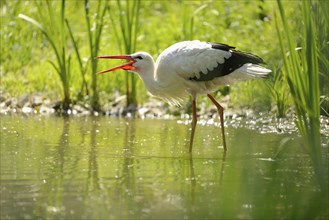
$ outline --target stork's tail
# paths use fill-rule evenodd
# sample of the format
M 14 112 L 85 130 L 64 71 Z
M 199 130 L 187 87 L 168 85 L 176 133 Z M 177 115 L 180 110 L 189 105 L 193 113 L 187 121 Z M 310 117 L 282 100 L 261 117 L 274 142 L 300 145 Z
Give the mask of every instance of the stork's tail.
M 255 64 L 248 63 L 243 66 L 244 70 L 244 72 L 253 77 L 262 78 L 266 77 L 267 76 L 272 72 L 271 70 L 259 65 Z

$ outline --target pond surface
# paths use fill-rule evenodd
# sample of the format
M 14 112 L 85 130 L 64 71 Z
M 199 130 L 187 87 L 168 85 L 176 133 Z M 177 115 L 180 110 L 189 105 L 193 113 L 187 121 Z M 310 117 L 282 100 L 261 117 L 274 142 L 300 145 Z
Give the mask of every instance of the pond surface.
M 304 151 L 296 134 L 285 134 L 265 133 L 254 130 L 229 126 L 226 128 L 228 151 L 225 155 L 221 146 L 220 128 L 213 125 L 197 125 L 193 157 L 188 152 L 190 125 L 172 120 L 117 119 L 105 117 L 76 117 L 30 116 L 15 115 L 13 116 L 1 116 L 1 219 L 45 218 L 50 219 L 153 219 L 273 219 L 328 219 L 328 195 L 322 192 L 317 183 L 309 157 Z M 324 169 L 328 174 L 328 147 L 323 147 L 323 153 L 326 163 Z

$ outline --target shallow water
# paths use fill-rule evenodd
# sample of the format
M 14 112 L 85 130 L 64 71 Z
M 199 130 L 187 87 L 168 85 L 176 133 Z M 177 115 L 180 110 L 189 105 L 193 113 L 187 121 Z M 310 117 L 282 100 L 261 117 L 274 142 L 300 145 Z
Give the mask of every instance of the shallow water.
M 208 218 L 217 219 L 325 219 L 329 217 L 327 194 L 323 194 L 316 181 L 308 155 L 304 152 L 297 134 L 279 134 L 259 132 L 255 130 L 230 126 L 226 127 L 228 151 L 225 155 L 221 145 L 220 129 L 214 125 L 197 125 L 193 157 L 188 154 L 189 125 L 172 120 L 117 119 L 104 117 L 75 117 L 29 116 L 15 115 L 17 116 L 1 116 L 1 219 L 43 218 L 62 219 L 125 219 L 129 218 L 192 219 Z M 328 161 L 328 147 L 323 147 L 324 161 Z M 328 174 L 328 162 L 324 168 Z M 284 141 L 289 140 L 282 148 Z

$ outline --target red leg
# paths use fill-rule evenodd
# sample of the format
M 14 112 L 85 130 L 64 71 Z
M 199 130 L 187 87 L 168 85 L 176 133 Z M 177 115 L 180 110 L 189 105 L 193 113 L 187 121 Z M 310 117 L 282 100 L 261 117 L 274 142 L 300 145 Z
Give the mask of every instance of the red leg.
M 218 111 L 219 116 L 220 118 L 221 128 L 223 143 L 224 151 L 227 151 L 225 135 L 224 120 L 224 108 L 216 101 L 214 97 L 209 94 L 206 95 L 209 97 L 209 98 L 215 105 Z
M 190 145 L 189 152 L 191 153 L 192 151 L 194 136 L 196 126 L 197 122 L 196 105 L 196 98 L 194 97 L 192 97 L 192 125 L 191 123 L 192 127 L 190 139 Z

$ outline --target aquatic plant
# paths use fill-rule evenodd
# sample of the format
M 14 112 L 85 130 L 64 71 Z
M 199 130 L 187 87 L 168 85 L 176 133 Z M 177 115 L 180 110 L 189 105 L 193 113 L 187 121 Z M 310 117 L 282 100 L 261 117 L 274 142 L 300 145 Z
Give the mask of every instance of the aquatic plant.
M 64 98 L 62 102 L 63 108 L 64 110 L 68 109 L 71 101 L 70 96 L 70 72 L 71 56 L 67 54 L 66 36 L 65 27 L 65 0 L 61 0 L 61 9 L 57 12 L 50 1 L 46 0 L 46 8 L 43 7 L 44 2 L 35 2 L 38 9 L 39 17 L 39 22 L 32 18 L 28 16 L 23 14 L 19 14 L 19 18 L 23 19 L 32 24 L 40 30 L 43 34 L 48 42 L 55 53 L 57 64 L 50 60 L 49 61 L 56 71 L 61 81 L 62 85 Z
M 329 58 L 328 60 L 329 54 L 329 34 L 328 36 L 329 30 L 329 15 L 328 13 L 329 9 L 329 5 L 327 1 L 318 1 L 313 10 L 314 12 L 314 16 L 317 33 L 317 39 L 319 59 L 318 62 L 319 62 L 320 84 L 320 99 L 321 97 L 320 104 L 321 106 L 320 113 L 325 116 L 329 117 Z
M 140 26 L 139 18 L 141 6 L 141 0 L 131 1 L 127 1 L 123 2 L 119 0 L 117 0 L 116 4 L 119 14 L 114 14 L 115 10 L 111 10 L 109 7 L 109 10 L 112 26 L 116 39 L 119 45 L 120 51 L 126 54 L 130 54 L 135 52 L 138 33 Z M 127 107 L 131 104 L 137 105 L 136 90 L 136 78 L 135 74 L 127 73 L 126 71 L 125 76 L 125 86 L 127 102 Z M 117 17 L 119 17 L 119 21 L 117 21 Z M 119 23 L 119 27 L 117 27 L 117 23 Z M 120 47 L 124 44 L 124 48 Z
M 85 0 L 85 16 L 86 20 L 88 37 L 89 41 L 90 58 L 91 64 L 91 71 L 92 85 L 91 83 L 92 92 L 91 105 L 93 110 L 99 110 L 100 108 L 99 104 L 99 100 L 97 88 L 97 78 L 96 76 L 98 60 L 94 58 L 98 55 L 100 47 L 101 38 L 101 34 L 104 26 L 104 17 L 106 12 L 108 8 L 108 4 L 107 0 L 103 5 L 102 1 L 98 1 L 97 9 L 95 13 L 95 20 L 92 28 L 91 22 L 91 18 L 89 6 L 90 3 L 89 0 Z
M 78 44 L 74 36 L 68 20 L 66 18 L 66 22 L 70 37 L 76 54 L 81 75 L 82 79 L 82 88 L 85 87 L 86 93 L 87 96 L 91 95 L 90 103 L 92 110 L 100 110 L 99 102 L 99 98 L 97 84 L 97 78 L 96 76 L 98 60 L 94 59 L 97 55 L 100 49 L 101 35 L 104 25 L 104 17 L 107 10 L 108 4 L 106 1 L 103 5 L 103 1 L 97 1 L 97 9 L 93 16 L 91 15 L 90 10 L 90 4 L 89 0 L 85 0 L 84 5 L 87 35 L 88 36 L 89 54 L 88 61 L 84 67 L 82 61 L 83 61 L 80 54 Z M 88 69 L 89 64 L 91 67 L 91 89 L 92 93 L 90 94 L 89 87 L 85 75 Z M 94 17 L 94 20 L 92 24 L 92 17 Z
M 276 27 L 281 49 L 283 62 L 283 73 L 287 81 L 294 104 L 294 109 L 296 114 L 296 118 L 295 122 L 298 129 L 304 140 L 304 145 L 311 158 L 316 176 L 321 184 L 324 184 L 323 177 L 320 134 L 320 95 L 319 72 L 319 60 L 323 59 L 322 54 L 319 53 L 317 42 L 318 36 L 318 31 L 315 24 L 315 18 L 313 14 L 313 4 L 318 5 L 320 1 L 302 1 L 303 28 L 301 33 L 300 44 L 299 46 L 297 39 L 294 38 L 295 35 L 289 26 L 281 0 L 277 0 L 283 31 L 281 30 L 278 19 L 276 19 Z M 323 190 L 326 187 L 322 185 Z
M 275 69 L 273 69 L 272 75 L 274 76 L 269 79 L 270 80 L 265 81 L 267 86 L 269 87 L 269 91 L 271 91 L 275 103 L 276 109 L 276 114 L 278 118 L 282 118 L 286 116 L 286 113 L 289 106 L 290 97 L 289 96 L 289 89 L 287 88 L 286 79 L 285 81 L 284 76 L 282 73 L 282 67 L 280 66 Z
M 82 83 L 81 88 L 79 92 L 82 96 L 83 91 L 83 87 L 85 89 L 85 93 L 88 97 L 89 93 L 89 90 L 88 83 L 87 83 L 85 75 L 87 70 L 88 65 L 85 65 L 84 67 L 82 60 L 79 50 L 79 46 L 77 40 L 75 39 L 70 25 L 68 19 L 65 19 L 66 24 L 69 32 L 69 35 L 71 39 L 77 59 L 79 68 L 80 70 L 82 81 Z M 90 61 L 89 58 L 88 61 Z

